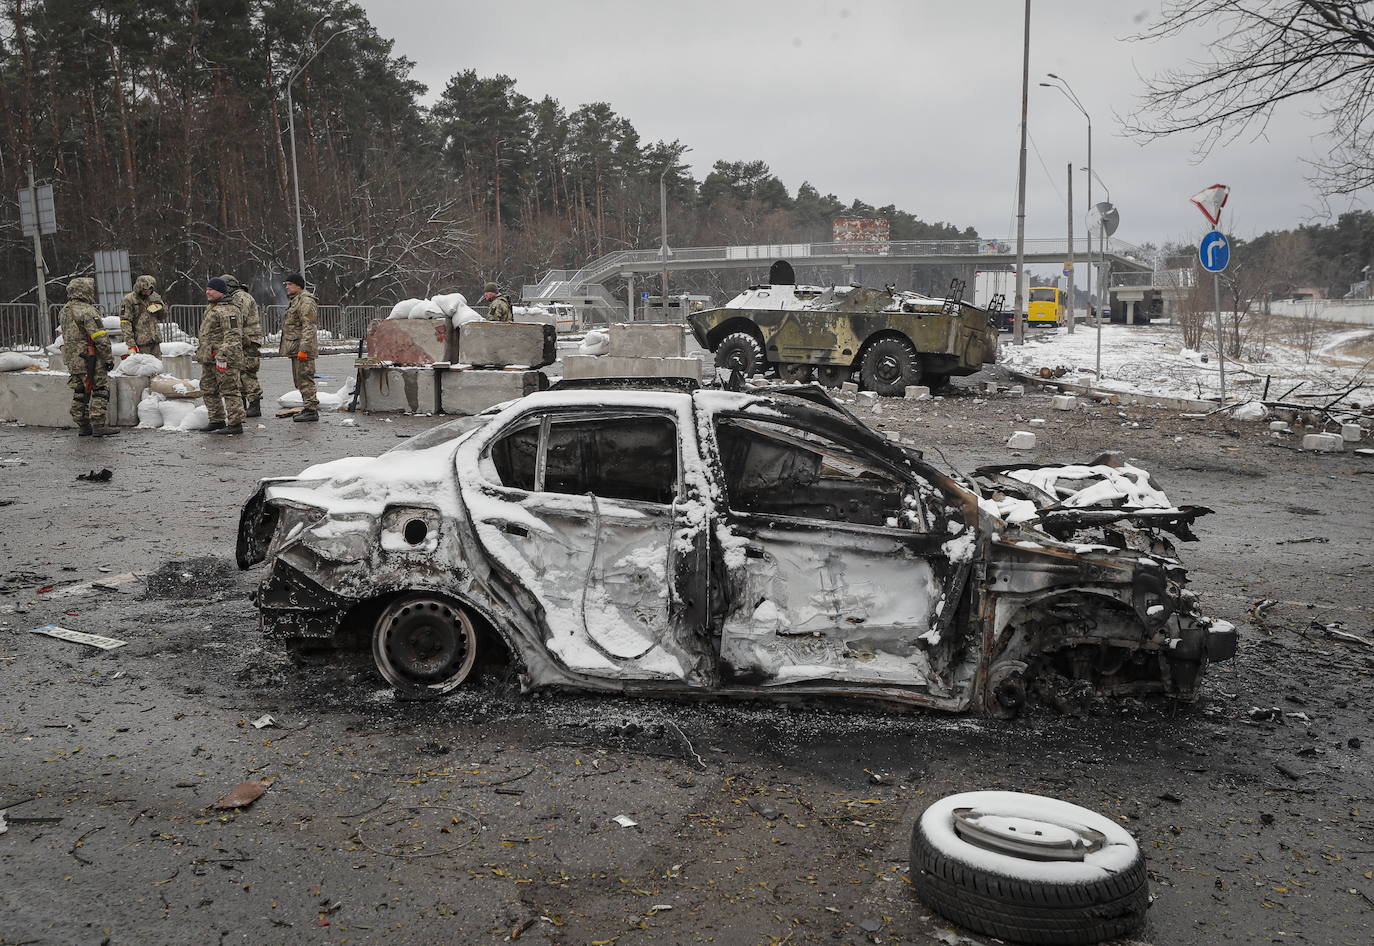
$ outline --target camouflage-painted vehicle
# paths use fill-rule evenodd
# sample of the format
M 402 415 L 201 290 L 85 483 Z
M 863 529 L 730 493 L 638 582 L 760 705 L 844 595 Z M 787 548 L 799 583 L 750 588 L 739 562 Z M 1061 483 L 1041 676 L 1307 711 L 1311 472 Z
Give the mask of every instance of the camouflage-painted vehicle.
M 746 377 L 773 369 L 784 380 L 818 380 L 827 387 L 838 387 L 850 379 L 883 396 L 901 396 L 908 385 L 926 385 L 935 391 L 952 376 L 972 374 L 996 360 L 997 332 L 986 311 L 961 301 L 955 293 L 943 300 L 911 292 L 843 286 L 826 288 L 777 284 L 750 288 L 723 306 L 693 314 L 687 319 L 698 342 L 714 353 L 716 366 L 740 370 Z

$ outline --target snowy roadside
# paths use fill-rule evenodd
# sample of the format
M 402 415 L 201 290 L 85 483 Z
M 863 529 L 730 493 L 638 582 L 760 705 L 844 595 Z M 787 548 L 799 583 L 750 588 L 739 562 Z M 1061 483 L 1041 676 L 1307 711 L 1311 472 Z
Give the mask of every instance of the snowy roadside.
M 1098 331 L 1083 325 L 1071 336 L 1064 329 L 1027 331 L 1025 345 L 1016 347 L 1005 337 L 999 349 L 999 363 L 1014 370 L 1035 374 L 1043 368 L 1066 368 L 1061 380 L 1086 384 L 1105 391 L 1198 400 L 1216 399 L 1221 391 L 1217 357 L 1184 348 L 1178 329 L 1167 325 L 1136 326 L 1106 325 L 1101 329 L 1101 381 L 1094 384 Z M 1314 344 L 1310 356 L 1297 346 L 1280 341 L 1268 341 L 1262 358 L 1226 361 L 1227 401 L 1236 402 L 1284 397 L 1296 387 L 1296 395 L 1329 392 L 1332 396 L 1365 379 L 1366 358 L 1355 357 L 1359 349 L 1374 340 L 1374 330 L 1347 330 L 1335 326 Z M 1370 387 L 1354 391 L 1345 402 L 1353 407 L 1374 403 L 1374 377 Z

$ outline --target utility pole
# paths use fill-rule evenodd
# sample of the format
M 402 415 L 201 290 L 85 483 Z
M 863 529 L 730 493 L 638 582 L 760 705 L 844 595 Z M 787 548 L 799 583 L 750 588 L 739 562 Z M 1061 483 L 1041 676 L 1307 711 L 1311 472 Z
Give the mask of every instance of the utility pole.
M 42 225 L 39 215 L 37 187 L 32 159 L 27 164 L 31 218 L 33 223 L 33 247 L 37 286 L 37 294 L 39 309 L 39 316 L 45 323 L 49 318 L 49 312 L 46 289 L 46 271 L 41 240 Z M 58 327 L 53 324 L 54 336 Z
M 329 42 L 341 35 L 355 31 L 361 27 L 346 27 L 331 35 L 315 49 L 311 55 L 296 67 L 288 79 L 286 86 L 286 91 L 288 118 L 288 131 L 291 148 L 291 163 L 294 197 L 294 211 L 299 274 L 306 279 L 306 270 L 301 211 L 299 178 L 294 120 L 294 111 L 292 93 L 292 86 Z M 327 14 L 318 20 L 310 32 L 312 36 L 315 29 L 331 15 Z
M 1076 272 L 1073 236 L 1073 165 L 1070 161 L 1067 165 L 1067 200 L 1068 208 L 1067 219 L 1068 265 L 1069 272 L 1066 279 L 1068 299 L 1068 334 L 1075 334 L 1075 284 Z
M 1023 58 L 1023 73 L 1018 182 L 1016 287 L 1014 303 L 1013 344 L 1024 345 L 1024 309 L 1025 201 L 1027 154 L 1027 131 L 1031 0 L 1025 0 Z

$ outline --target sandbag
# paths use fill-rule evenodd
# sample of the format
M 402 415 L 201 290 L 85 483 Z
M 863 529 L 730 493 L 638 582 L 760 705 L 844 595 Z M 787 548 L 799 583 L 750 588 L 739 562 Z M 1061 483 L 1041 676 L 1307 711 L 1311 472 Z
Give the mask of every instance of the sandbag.
M 137 406 L 138 428 L 155 429 L 163 426 L 164 422 L 162 407 L 164 400 L 162 396 L 146 390 L 143 397 Z
M 177 429 L 184 432 L 191 431 L 196 431 L 208 429 L 209 425 L 208 411 L 205 405 L 201 404 L 188 413 Z
M 443 319 L 448 318 L 438 304 L 430 300 L 423 300 L 411 309 L 408 318 L 413 319 Z
M 195 410 L 197 405 L 190 400 L 166 400 L 159 405 L 160 411 L 163 421 L 161 429 L 166 430 L 180 430 L 182 424 Z
M 193 350 L 195 346 L 183 341 L 171 341 L 167 342 L 162 342 L 159 347 L 160 357 L 167 358 L 176 357 L 187 354 Z
M 438 306 L 445 317 L 452 317 L 459 308 L 467 305 L 467 299 L 460 293 L 451 293 L 432 297 L 431 302 Z
M 603 355 L 608 351 L 610 342 L 609 334 L 603 331 L 593 330 L 587 333 L 579 346 L 578 353 L 582 355 Z
M 39 362 L 24 353 L 7 351 L 0 353 L 0 372 L 21 371 L 32 367 L 37 368 L 45 367 Z
M 199 382 L 194 380 L 176 378 L 169 375 L 159 375 L 152 378 L 149 389 L 169 399 L 180 398 L 194 398 L 199 397 Z
M 418 304 L 420 304 L 423 300 L 412 298 L 396 302 L 386 319 L 402 319 L 409 318 L 410 311 Z
M 455 328 L 468 323 L 478 321 L 484 321 L 484 317 L 465 303 L 456 309 L 452 316 L 452 323 Z
M 120 361 L 110 373 L 113 376 L 138 377 L 151 377 L 162 373 L 164 364 L 154 355 L 143 353 L 135 353 Z

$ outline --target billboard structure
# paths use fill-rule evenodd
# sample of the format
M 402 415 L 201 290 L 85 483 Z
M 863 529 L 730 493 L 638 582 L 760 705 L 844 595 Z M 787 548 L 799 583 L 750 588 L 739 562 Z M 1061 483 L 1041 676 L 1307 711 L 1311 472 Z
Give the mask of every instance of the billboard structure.
M 883 255 L 888 254 L 891 235 L 891 226 L 888 218 L 850 217 L 833 217 L 832 222 L 832 239 L 835 244 L 854 244 L 852 252 Z

